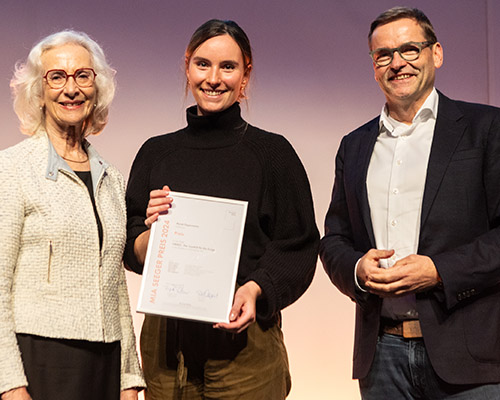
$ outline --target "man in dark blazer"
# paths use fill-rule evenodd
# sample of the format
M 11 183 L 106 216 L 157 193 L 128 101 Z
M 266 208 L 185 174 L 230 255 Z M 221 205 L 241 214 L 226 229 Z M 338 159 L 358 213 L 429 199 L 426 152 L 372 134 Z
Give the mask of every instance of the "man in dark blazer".
M 500 108 L 450 100 L 434 88 L 435 71 L 443 63 L 443 50 L 428 19 L 420 10 L 397 7 L 382 13 L 371 25 L 369 41 L 375 76 L 387 100 L 381 115 L 343 138 L 336 159 L 335 181 L 331 203 L 326 218 L 326 232 L 321 244 L 320 254 L 325 270 L 339 290 L 356 302 L 356 321 L 353 374 L 359 381 L 362 399 L 500 399 Z

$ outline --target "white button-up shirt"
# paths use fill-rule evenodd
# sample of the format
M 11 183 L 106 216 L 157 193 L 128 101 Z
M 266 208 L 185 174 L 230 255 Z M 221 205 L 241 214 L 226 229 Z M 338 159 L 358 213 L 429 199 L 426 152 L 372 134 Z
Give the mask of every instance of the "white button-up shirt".
M 415 116 L 411 125 L 399 122 L 388 115 L 386 105 L 382 110 L 380 118 L 380 132 L 373 151 L 368 170 L 367 187 L 373 229 L 377 249 L 395 249 L 395 254 L 389 259 L 380 260 L 380 267 L 390 268 L 396 261 L 409 255 L 417 253 L 420 228 L 422 202 L 429 158 L 437 114 L 439 97 L 435 88 L 433 90 Z M 383 300 L 382 316 L 398 320 L 418 318 L 414 294 L 398 298 L 387 298 Z

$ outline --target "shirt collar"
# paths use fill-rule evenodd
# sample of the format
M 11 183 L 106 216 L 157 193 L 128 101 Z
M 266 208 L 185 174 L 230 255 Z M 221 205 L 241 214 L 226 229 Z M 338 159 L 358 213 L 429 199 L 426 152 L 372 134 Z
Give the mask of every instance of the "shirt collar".
M 431 92 L 423 104 L 414 117 L 411 125 L 407 125 L 392 118 L 387 111 L 387 106 L 385 103 L 380 114 L 379 127 L 380 131 L 385 130 L 391 136 L 397 137 L 403 135 L 409 135 L 413 131 L 415 126 L 422 122 L 424 122 L 431 118 L 436 119 L 438 110 L 439 97 L 436 89 L 434 87 Z
M 63 170 L 73 175 L 75 175 L 73 170 L 69 166 L 64 159 L 58 155 L 46 133 L 45 134 L 48 144 L 48 159 L 46 173 L 45 177 L 50 180 L 56 181 L 60 170 Z M 103 172 L 107 169 L 109 165 L 97 152 L 86 139 L 83 144 L 83 145 L 89 157 L 90 167 L 94 189 L 95 191 L 97 183 Z

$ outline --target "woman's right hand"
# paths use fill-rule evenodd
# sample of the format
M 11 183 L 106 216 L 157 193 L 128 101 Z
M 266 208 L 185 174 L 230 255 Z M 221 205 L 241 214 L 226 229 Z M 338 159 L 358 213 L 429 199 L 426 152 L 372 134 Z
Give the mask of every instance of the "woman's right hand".
M 26 387 L 19 387 L 14 389 L 13 389 L 3 393 L 1 396 L 1 400 L 32 400 L 32 399 L 28 392 Z
M 171 207 L 172 199 L 171 197 L 167 197 L 170 192 L 169 186 L 165 186 L 161 189 L 150 191 L 150 198 L 146 212 L 146 217 L 145 224 L 149 229 L 153 223 L 157 220 L 159 215 L 167 211 Z
M 146 212 L 146 219 L 144 222 L 148 229 L 140 234 L 135 240 L 134 245 L 134 253 L 139 263 L 144 264 L 146 256 L 151 226 L 158 218 L 161 213 L 165 213 L 171 207 L 172 199 L 171 197 L 167 197 L 170 192 L 169 186 L 165 186 L 161 189 L 153 190 L 150 193 L 150 198 Z

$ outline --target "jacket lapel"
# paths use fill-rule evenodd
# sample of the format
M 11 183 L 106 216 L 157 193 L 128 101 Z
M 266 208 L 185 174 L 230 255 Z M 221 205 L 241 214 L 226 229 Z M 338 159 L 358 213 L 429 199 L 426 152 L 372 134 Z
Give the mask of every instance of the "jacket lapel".
M 439 92 L 439 101 L 438 112 L 428 166 L 422 206 L 421 223 L 421 230 L 422 230 L 442 181 L 452 156 L 465 131 L 466 123 L 462 119 L 463 115 L 454 102 Z
M 359 151 L 356 170 L 357 174 L 356 187 L 357 193 L 357 197 L 359 200 L 360 211 L 371 243 L 371 247 L 375 248 L 375 241 L 367 192 L 367 186 L 366 182 L 368 169 L 370 161 L 377 138 L 379 134 L 379 118 L 375 118 L 368 127 L 367 136 L 363 136 L 361 143 L 359 145 Z

